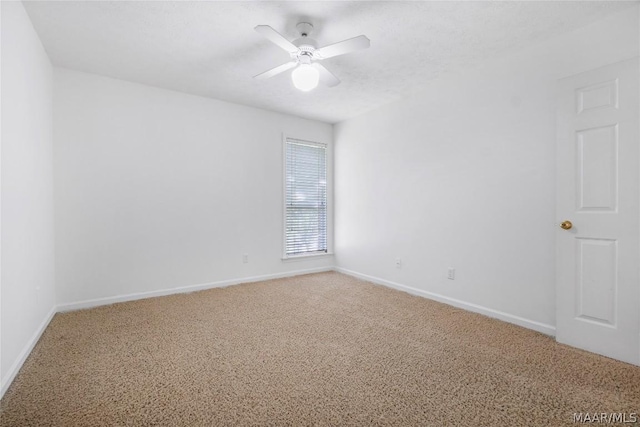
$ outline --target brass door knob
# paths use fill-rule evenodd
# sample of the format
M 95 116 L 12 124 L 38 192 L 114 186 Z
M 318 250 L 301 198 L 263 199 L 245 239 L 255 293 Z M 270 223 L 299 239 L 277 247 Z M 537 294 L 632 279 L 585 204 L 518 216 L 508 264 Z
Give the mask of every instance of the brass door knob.
M 568 220 L 561 222 L 560 226 L 562 229 L 567 230 L 571 229 L 572 227 L 573 226 L 571 221 Z

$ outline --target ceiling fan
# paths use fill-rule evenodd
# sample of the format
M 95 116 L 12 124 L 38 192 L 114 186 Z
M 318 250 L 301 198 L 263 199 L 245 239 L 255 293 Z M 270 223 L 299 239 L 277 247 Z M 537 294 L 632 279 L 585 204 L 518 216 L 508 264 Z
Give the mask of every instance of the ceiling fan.
M 318 48 L 316 41 L 308 37 L 313 29 L 313 24 L 302 22 L 296 25 L 301 37 L 293 41 L 288 40 L 268 25 L 259 25 L 255 27 L 256 31 L 289 53 L 293 61 L 290 61 L 253 77 L 257 79 L 265 79 L 269 78 L 293 68 L 292 79 L 294 86 L 298 89 L 306 92 L 315 88 L 320 80 L 329 87 L 337 86 L 341 81 L 318 61 L 370 47 L 370 41 L 366 36 L 362 35 L 323 47 Z

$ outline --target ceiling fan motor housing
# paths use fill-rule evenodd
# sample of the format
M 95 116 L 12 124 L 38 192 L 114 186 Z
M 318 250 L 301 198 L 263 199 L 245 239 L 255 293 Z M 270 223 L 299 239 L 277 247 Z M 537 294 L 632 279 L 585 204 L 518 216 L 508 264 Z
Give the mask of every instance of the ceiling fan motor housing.
M 293 44 L 298 47 L 298 51 L 291 53 L 291 58 L 300 60 L 306 57 L 316 59 L 314 53 L 317 48 L 317 44 L 315 40 L 304 37 L 293 41 Z

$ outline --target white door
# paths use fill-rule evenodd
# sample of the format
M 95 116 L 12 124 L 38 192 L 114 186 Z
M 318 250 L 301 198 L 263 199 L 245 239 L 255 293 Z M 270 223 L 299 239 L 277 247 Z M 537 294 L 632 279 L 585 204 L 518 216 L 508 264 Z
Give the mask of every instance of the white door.
M 560 80 L 558 97 L 557 184 L 557 248 L 556 287 L 557 297 L 556 340 L 560 342 L 627 362 L 640 365 L 640 221 L 639 78 L 638 58 Z

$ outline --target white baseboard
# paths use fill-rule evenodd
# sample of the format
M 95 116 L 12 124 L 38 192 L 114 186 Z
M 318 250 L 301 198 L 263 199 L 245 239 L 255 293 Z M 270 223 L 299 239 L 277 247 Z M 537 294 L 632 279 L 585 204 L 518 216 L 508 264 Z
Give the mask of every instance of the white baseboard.
M 330 271 L 334 270 L 333 266 L 309 269 L 297 270 L 286 272 L 224 280 L 210 283 L 184 286 L 155 291 L 128 294 L 88 300 L 77 302 L 60 304 L 56 307 L 58 312 L 63 312 L 89 308 L 117 303 L 181 293 L 187 293 L 209 289 L 229 286 L 243 283 L 256 282 L 300 275 Z
M 475 304 L 466 302 L 434 293 L 407 286 L 401 284 L 339 267 L 334 267 L 335 271 L 378 284 L 430 299 L 459 308 L 484 315 L 523 327 L 537 331 L 550 336 L 555 336 L 555 326 L 550 325 L 528 319 Z
M 27 343 L 7 373 L 4 378 L 2 378 L 0 390 L 0 399 L 2 398 L 33 349 L 50 322 L 57 311 L 55 305 L 46 316 L 37 329 L 32 337 Z

